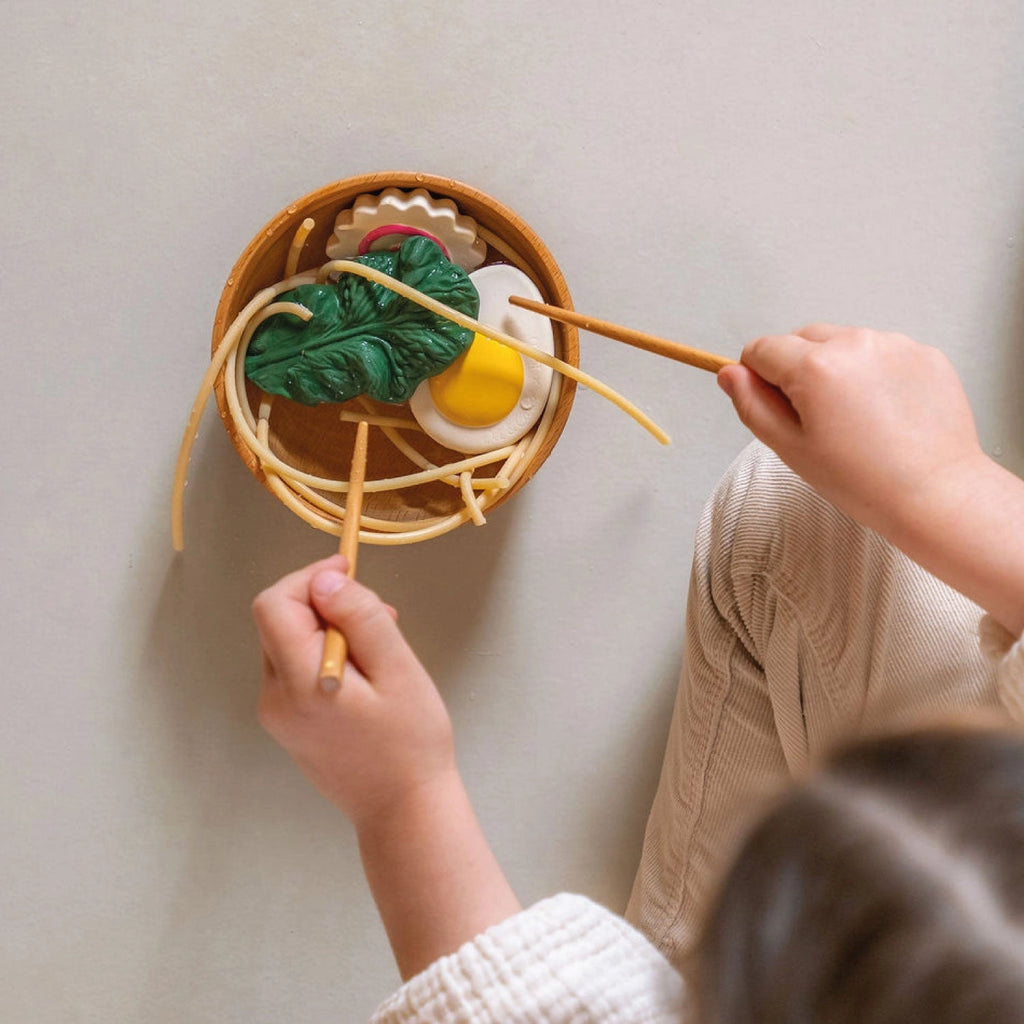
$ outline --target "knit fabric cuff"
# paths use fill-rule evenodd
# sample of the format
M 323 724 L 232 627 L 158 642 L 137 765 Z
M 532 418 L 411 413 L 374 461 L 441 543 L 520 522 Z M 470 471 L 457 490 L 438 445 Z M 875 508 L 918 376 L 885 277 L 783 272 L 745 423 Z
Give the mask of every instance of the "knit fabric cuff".
M 1024 637 L 1017 638 L 987 613 L 982 619 L 979 628 L 980 645 L 984 654 L 996 663 L 996 674 L 999 697 L 1011 717 L 1018 722 L 1024 722 Z
M 560 1022 L 567 1024 L 678 1024 L 683 1015 L 683 983 L 679 974 L 641 934 L 620 918 L 582 896 L 561 894 L 540 902 L 484 932 L 452 954 L 440 959 L 409 981 L 377 1009 L 370 1024 L 542 1024 Z

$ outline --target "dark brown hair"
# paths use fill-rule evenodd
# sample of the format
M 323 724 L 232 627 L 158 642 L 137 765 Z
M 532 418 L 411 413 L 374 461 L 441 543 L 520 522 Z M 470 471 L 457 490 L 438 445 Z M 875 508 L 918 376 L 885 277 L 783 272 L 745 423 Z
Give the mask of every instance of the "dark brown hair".
M 1024 1019 L 1024 735 L 1007 730 L 944 726 L 860 743 L 835 754 L 818 774 L 786 795 L 747 837 L 710 913 L 695 959 L 694 986 L 701 1024 L 1020 1024 Z

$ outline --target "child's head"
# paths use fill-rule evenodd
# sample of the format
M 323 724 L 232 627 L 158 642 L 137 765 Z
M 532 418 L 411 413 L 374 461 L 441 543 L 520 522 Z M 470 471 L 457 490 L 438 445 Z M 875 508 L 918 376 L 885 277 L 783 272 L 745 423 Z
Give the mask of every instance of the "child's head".
M 1004 730 L 945 726 L 859 744 L 836 754 L 819 774 L 788 794 L 746 839 L 712 909 L 697 957 L 695 984 L 703 1020 L 710 1024 L 787 1024 L 791 1022 L 899 1024 L 1017 1024 L 1024 1019 L 1024 735 Z

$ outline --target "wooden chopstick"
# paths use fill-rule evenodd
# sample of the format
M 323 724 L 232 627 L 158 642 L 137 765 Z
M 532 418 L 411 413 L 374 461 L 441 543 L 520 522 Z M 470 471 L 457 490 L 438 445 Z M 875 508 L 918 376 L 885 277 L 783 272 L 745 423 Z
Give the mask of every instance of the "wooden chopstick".
M 510 304 L 539 313 L 551 319 L 574 326 L 695 367 L 717 373 L 723 366 L 735 364 L 736 360 L 671 341 L 605 321 L 599 320 L 568 310 L 512 295 L 508 300 Z
M 359 530 L 367 454 L 368 434 L 368 422 L 360 421 L 357 428 L 339 548 L 339 552 L 347 558 L 348 563 L 347 576 L 355 578 L 358 549 Z M 344 637 L 334 626 L 327 626 L 319 677 L 322 690 L 329 694 L 337 691 L 340 687 L 347 655 L 347 645 Z

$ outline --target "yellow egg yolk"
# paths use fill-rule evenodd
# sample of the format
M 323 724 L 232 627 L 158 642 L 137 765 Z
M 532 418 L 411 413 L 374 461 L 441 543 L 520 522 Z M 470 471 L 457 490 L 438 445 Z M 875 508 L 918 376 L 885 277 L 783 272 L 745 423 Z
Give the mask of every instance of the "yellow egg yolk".
M 524 377 L 523 358 L 515 351 L 486 336 L 476 333 L 470 347 L 441 373 L 429 379 L 430 394 L 439 412 L 454 423 L 470 427 L 486 427 L 499 422 L 515 408 L 521 393 Z

